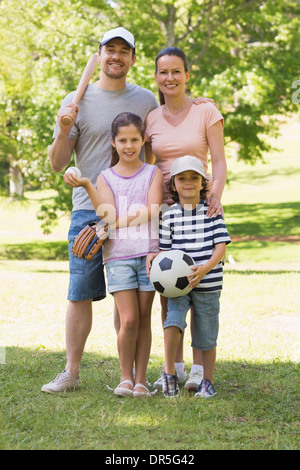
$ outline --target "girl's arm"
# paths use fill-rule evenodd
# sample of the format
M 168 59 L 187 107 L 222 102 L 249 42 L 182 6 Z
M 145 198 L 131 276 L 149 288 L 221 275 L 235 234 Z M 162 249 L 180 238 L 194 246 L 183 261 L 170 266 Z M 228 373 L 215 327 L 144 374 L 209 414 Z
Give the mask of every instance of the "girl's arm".
M 153 179 L 148 192 L 147 204 L 146 206 L 142 206 L 132 213 L 126 214 L 118 218 L 116 216 L 116 212 L 114 196 L 110 189 L 106 184 L 101 174 L 97 179 L 97 190 L 88 178 L 78 178 L 70 173 L 64 174 L 64 181 L 72 187 L 77 187 L 81 186 L 85 188 L 97 214 L 104 222 L 109 224 L 111 230 L 114 230 L 123 227 L 139 225 L 151 219 L 159 217 L 160 205 L 161 207 L 163 196 L 163 176 L 161 171 L 157 168 L 154 174 Z
M 227 167 L 225 156 L 224 146 L 223 129 L 221 121 L 219 121 L 207 130 L 208 145 L 210 150 L 212 166 L 213 185 L 211 197 L 207 200 L 209 207 L 207 213 L 208 217 L 216 216 L 222 212 L 221 198 L 226 183 Z
M 85 177 L 78 178 L 71 173 L 64 173 L 63 178 L 66 184 L 74 188 L 77 187 L 82 187 L 86 190 L 96 212 L 99 206 L 107 200 L 107 195 L 104 194 L 103 189 L 104 184 L 107 189 L 108 189 L 107 194 L 112 193 L 107 187 L 101 175 L 99 175 L 97 181 L 97 185 L 98 189 L 96 189 L 92 183 L 89 178 Z M 112 194 L 112 199 L 107 202 L 112 202 L 114 205 L 114 199 Z
M 106 184 L 101 174 L 97 179 L 97 190 L 93 185 L 89 178 L 84 177 L 78 178 L 70 173 L 65 173 L 63 177 L 66 184 L 74 188 L 77 187 L 84 187 L 98 216 L 103 219 L 105 223 L 111 224 L 115 223 L 116 219 L 116 213 L 114 197 L 111 191 Z

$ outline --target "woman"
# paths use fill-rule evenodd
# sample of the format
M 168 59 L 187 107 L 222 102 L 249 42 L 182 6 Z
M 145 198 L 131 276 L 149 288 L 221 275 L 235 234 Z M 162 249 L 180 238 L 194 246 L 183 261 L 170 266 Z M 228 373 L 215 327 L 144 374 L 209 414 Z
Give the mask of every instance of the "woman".
M 207 173 L 208 165 L 208 149 L 211 155 L 212 177 L 211 191 L 207 200 L 209 207 L 207 214 L 209 218 L 223 212 L 221 198 L 226 180 L 226 172 L 227 168 L 224 149 L 223 132 L 223 118 L 215 106 L 209 102 L 197 105 L 194 100 L 187 96 L 185 88 L 190 77 L 190 73 L 186 56 L 183 51 L 175 47 L 168 47 L 159 52 L 156 58 L 155 67 L 155 76 L 158 86 L 161 106 L 149 113 L 146 122 L 146 158 L 148 163 L 154 163 L 163 171 L 164 183 L 170 179 L 170 169 L 174 160 L 185 155 L 191 155 L 201 160 Z M 190 377 L 186 384 L 186 388 L 190 390 L 196 390 L 201 381 L 201 355 L 199 351 L 193 350 L 193 365 Z M 179 381 L 184 380 L 185 376 L 183 357 L 183 337 L 177 352 L 176 364 Z M 161 296 L 162 314 L 162 322 L 165 321 L 167 309 L 167 299 Z M 165 186 L 163 202 L 169 204 L 173 202 Z M 161 386 L 163 382 L 159 379 L 155 386 Z

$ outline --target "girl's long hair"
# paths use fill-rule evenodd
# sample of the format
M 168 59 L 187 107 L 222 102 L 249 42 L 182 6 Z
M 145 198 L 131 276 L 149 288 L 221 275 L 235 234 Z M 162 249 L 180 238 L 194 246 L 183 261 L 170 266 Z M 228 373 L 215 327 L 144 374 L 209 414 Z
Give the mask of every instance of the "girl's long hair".
M 140 116 L 136 114 L 129 112 L 124 112 L 117 115 L 113 121 L 111 127 L 111 137 L 114 143 L 117 135 L 119 131 L 120 127 L 126 127 L 132 125 L 134 125 L 140 134 L 143 140 L 145 133 L 145 128 L 144 123 Z M 119 156 L 115 147 L 112 145 L 112 152 L 111 167 L 116 165 L 119 161 Z
M 182 59 L 184 65 L 184 69 L 187 73 L 189 69 L 189 66 L 186 55 L 185 55 L 184 51 L 176 47 L 168 47 L 163 49 L 157 54 L 157 56 L 155 62 L 155 73 L 157 73 L 158 69 L 158 60 L 162 57 L 166 55 L 171 56 L 176 56 Z M 165 99 L 163 93 L 159 90 L 158 89 L 159 95 L 159 100 L 161 105 L 165 104 Z

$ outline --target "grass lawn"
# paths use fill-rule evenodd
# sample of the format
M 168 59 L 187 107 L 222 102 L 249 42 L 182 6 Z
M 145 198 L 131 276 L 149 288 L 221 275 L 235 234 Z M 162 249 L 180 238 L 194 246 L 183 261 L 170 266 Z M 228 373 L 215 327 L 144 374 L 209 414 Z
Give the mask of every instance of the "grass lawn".
M 195 399 L 183 389 L 179 399 L 167 400 L 160 393 L 148 400 L 118 399 L 105 386 L 116 386 L 120 378 L 115 334 L 112 317 L 113 304 L 110 296 L 94 305 L 93 328 L 87 343 L 81 370 L 81 388 L 76 392 L 55 396 L 40 393 L 41 386 L 63 369 L 65 364 L 65 344 L 64 337 L 68 267 L 65 238 L 69 220 L 64 217 L 51 236 L 44 236 L 35 215 L 41 197 L 51 197 L 51 193 L 28 193 L 29 201 L 9 204 L 0 200 L 0 303 L 1 307 L 0 366 L 0 448 L 9 450 L 86 449 L 119 450 L 293 450 L 299 449 L 300 421 L 299 413 L 300 267 L 299 222 L 300 186 L 299 136 L 299 124 L 293 122 L 285 128 L 279 143 L 285 150 L 265 157 L 270 162 L 252 167 L 229 160 L 230 179 L 224 198 L 226 222 L 230 233 L 235 240 L 226 251 L 236 260 L 235 264 L 226 263 L 220 315 L 220 329 L 215 377 L 217 396 L 210 400 Z M 160 319 L 159 299 L 156 295 L 153 311 L 153 343 L 148 371 L 148 380 L 153 383 L 159 375 L 163 361 L 163 337 Z M 187 370 L 191 365 L 190 332 L 186 331 L 185 356 Z

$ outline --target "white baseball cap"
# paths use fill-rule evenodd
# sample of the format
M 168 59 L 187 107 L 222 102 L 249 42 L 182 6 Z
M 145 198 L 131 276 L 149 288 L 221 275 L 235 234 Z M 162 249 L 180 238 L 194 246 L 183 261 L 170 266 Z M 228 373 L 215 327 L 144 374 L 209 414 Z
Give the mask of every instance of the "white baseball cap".
M 201 175 L 205 178 L 206 176 L 204 165 L 202 163 L 198 158 L 189 155 L 185 155 L 187 156 L 180 157 L 175 160 L 172 165 L 171 170 L 171 174 L 170 172 L 171 177 L 176 175 L 182 172 L 190 170 L 194 171 Z
M 115 38 L 122 38 L 133 50 L 135 47 L 135 43 L 133 34 L 129 32 L 129 31 L 122 27 L 118 27 L 110 30 L 105 33 L 104 34 L 101 40 L 100 45 L 101 46 L 105 44 L 111 40 Z

